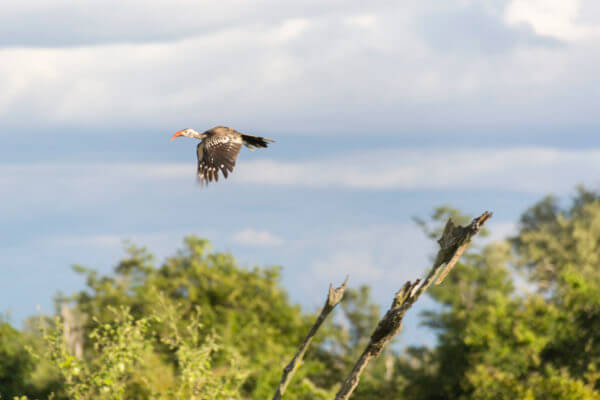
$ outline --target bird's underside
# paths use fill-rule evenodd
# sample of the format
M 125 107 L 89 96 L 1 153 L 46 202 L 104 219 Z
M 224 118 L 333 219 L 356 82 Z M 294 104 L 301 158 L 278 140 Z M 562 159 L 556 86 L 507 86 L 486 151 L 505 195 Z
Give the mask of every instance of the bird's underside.
M 202 184 L 208 184 L 209 182 L 218 181 L 220 171 L 226 179 L 233 170 L 235 166 L 237 157 L 241 149 L 242 144 L 251 149 L 258 148 L 266 148 L 272 139 L 265 138 L 251 135 L 243 134 L 227 127 L 216 127 L 204 132 L 205 138 L 197 145 L 197 155 L 198 159 L 197 176 L 198 182 Z

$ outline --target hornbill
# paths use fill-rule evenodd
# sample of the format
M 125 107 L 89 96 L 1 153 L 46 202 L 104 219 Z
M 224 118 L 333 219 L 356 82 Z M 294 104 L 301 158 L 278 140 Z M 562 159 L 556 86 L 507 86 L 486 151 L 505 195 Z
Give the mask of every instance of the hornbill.
M 197 147 L 197 156 L 198 160 L 197 173 L 197 178 L 200 183 L 207 184 L 212 181 L 218 181 L 219 172 L 220 170 L 226 179 L 229 173 L 233 171 L 237 157 L 243 143 L 247 147 L 252 150 L 256 148 L 266 148 L 270 142 L 275 142 L 272 139 L 241 133 L 231 128 L 222 126 L 218 126 L 201 133 L 189 128 L 177 132 L 170 138 L 172 140 L 180 136 L 195 138 L 201 140 Z

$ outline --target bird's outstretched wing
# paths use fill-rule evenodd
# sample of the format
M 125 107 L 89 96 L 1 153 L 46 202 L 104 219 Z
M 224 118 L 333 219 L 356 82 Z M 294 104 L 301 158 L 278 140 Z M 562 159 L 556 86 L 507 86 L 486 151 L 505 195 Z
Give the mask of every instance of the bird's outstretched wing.
M 228 178 L 228 173 L 233 171 L 236 161 L 242 145 L 242 141 L 240 135 L 215 135 L 208 137 L 198 144 L 197 148 L 198 164 L 198 182 L 206 184 L 213 181 L 218 181 L 218 176 L 220 170 L 224 177 Z

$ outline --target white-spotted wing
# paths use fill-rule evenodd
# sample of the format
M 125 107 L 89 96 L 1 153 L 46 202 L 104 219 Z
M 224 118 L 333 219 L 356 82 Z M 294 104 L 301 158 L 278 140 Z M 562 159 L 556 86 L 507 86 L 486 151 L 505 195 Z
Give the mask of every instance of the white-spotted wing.
M 218 180 L 219 171 L 221 171 L 224 177 L 228 178 L 228 173 L 233 171 L 236 161 L 242 145 L 242 138 L 238 135 L 214 135 L 208 137 L 198 144 L 197 148 L 198 164 L 198 180 L 202 183 L 207 183 Z

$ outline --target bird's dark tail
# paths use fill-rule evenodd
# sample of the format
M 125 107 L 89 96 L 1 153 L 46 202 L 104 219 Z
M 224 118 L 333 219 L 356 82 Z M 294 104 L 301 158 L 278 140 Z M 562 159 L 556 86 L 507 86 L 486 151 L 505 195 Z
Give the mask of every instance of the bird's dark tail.
M 245 134 L 241 134 L 243 143 L 245 145 L 249 148 L 251 149 L 258 148 L 265 148 L 269 145 L 267 144 L 274 142 L 274 140 L 272 139 Z

